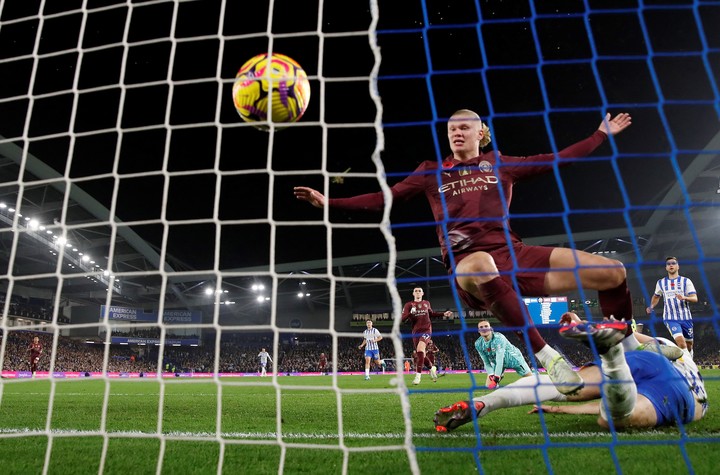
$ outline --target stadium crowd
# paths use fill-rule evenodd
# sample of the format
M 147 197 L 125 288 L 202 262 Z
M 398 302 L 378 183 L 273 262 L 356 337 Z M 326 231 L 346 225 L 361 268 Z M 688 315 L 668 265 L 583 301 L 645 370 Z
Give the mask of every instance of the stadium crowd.
M 228 373 L 253 373 L 259 371 L 258 353 L 262 347 L 268 348 L 280 373 L 318 372 L 319 355 L 324 352 L 328 357 L 332 369 L 334 355 L 330 335 L 304 335 L 290 338 L 280 343 L 276 356 L 272 351 L 274 340 L 272 334 L 224 334 L 219 349 L 218 371 Z M 105 345 L 59 336 L 53 351 L 53 335 L 49 333 L 25 331 L 12 331 L 7 333 L 3 358 L 3 371 L 26 371 L 30 369 L 28 348 L 33 337 L 38 336 L 44 350 L 39 363 L 39 371 L 50 370 L 51 353 L 55 355 L 54 370 L 72 372 L 100 372 L 105 366 Z M 473 332 L 464 335 L 464 349 L 457 334 L 436 333 L 433 338 L 440 351 L 436 355 L 438 368 L 452 370 L 482 369 L 482 362 L 472 346 L 478 334 Z M 215 344 L 213 339 L 198 347 L 178 346 L 165 346 L 161 367 L 168 372 L 212 372 L 216 371 Z M 108 345 L 107 372 L 156 372 L 159 348 L 154 346 Z M 695 323 L 695 359 L 699 366 L 720 365 L 720 341 L 711 324 Z M 337 357 L 337 370 L 343 372 L 362 371 L 364 367 L 363 354 L 357 347 L 359 338 L 338 338 Z M 592 360 L 592 355 L 587 348 L 562 341 L 555 330 L 543 329 L 543 335 L 549 343 L 563 352 L 569 360 L 578 365 Z M 393 342 L 387 338 L 380 343 L 381 358 L 394 359 Z M 516 335 L 509 331 L 501 331 L 517 348 L 525 348 Z M 403 342 L 405 358 L 412 356 L 412 342 L 410 337 Z M 657 335 L 665 336 L 664 327 L 659 327 Z

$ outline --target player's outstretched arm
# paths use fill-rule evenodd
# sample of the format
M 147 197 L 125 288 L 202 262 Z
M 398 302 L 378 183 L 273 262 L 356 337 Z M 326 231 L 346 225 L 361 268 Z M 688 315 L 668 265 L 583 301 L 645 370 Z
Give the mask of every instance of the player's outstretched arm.
M 607 113 L 603 121 L 597 129 L 605 133 L 609 136 L 615 135 L 621 132 L 627 128 L 632 124 L 631 117 L 628 113 L 621 113 L 612 118 L 610 113 Z
M 528 412 L 528 414 L 538 413 L 541 410 L 546 413 L 567 414 L 599 415 L 600 411 L 600 402 L 590 402 L 585 404 L 569 405 L 540 405 L 542 406 L 533 405 L 533 409 Z
M 318 191 L 312 188 L 299 186 L 300 187 L 294 187 L 294 194 L 297 199 L 309 202 L 312 206 L 319 208 L 323 208 L 326 204 L 326 199 L 324 195 Z

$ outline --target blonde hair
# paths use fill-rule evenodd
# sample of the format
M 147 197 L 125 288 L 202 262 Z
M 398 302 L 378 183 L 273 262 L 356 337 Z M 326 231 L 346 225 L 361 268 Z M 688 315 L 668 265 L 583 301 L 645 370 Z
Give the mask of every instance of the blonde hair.
M 461 109 L 456 111 L 452 114 L 451 119 L 457 116 L 462 115 L 469 115 L 473 117 L 481 122 L 481 129 L 483 133 L 483 138 L 479 141 L 479 146 L 481 149 L 488 145 L 491 141 L 491 133 L 489 128 L 486 123 L 482 121 L 479 115 L 475 112 L 469 109 Z
M 481 149 L 488 145 L 491 141 L 491 133 L 489 128 L 486 123 L 482 123 L 483 138 L 480 140 L 479 145 Z

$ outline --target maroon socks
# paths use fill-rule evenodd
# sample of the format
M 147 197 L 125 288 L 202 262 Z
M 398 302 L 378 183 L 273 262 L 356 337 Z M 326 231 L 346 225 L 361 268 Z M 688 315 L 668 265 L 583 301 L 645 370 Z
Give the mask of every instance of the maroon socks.
M 510 285 L 499 276 L 490 281 L 478 286 L 482 299 L 494 315 L 504 324 L 508 326 L 522 327 L 530 323 L 531 327 L 526 328 L 525 332 L 529 339 L 534 354 L 538 352 L 547 344 L 541 336 L 530 320 L 526 315 L 526 309 L 522 307 L 516 293 Z M 522 332 L 518 331 L 517 333 L 522 339 Z

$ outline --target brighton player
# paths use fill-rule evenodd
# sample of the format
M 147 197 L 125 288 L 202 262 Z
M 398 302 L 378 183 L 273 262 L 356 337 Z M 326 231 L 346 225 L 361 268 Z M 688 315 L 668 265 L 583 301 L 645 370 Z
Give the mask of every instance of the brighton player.
M 43 346 L 40 342 L 37 336 L 32 339 L 32 341 L 28 347 L 28 349 L 30 356 L 30 361 L 31 373 L 33 377 L 34 377 L 37 370 L 40 358 L 43 352 Z
M 495 332 L 488 321 L 484 320 L 478 322 L 478 332 L 480 336 L 476 341 L 474 346 L 482 360 L 487 374 L 485 385 L 490 389 L 494 389 L 498 386 L 504 375 L 505 369 L 513 369 L 522 377 L 526 377 L 532 374 L 531 370 L 519 349 L 510 343 L 506 337 L 500 333 Z
M 374 328 L 372 320 L 366 320 L 366 329 L 363 333 L 363 340 L 361 344 L 358 348 L 362 350 L 364 347 L 365 365 L 365 380 L 369 380 L 370 378 L 369 374 L 370 370 L 371 361 L 382 368 L 382 372 L 385 373 L 386 365 L 380 358 L 378 342 L 382 340 L 383 338 L 378 330 Z
M 503 156 L 492 152 L 481 154 L 480 149 L 490 142 L 490 131 L 475 112 L 466 109 L 455 112 L 448 122 L 447 134 L 452 154 L 440 163 L 434 160 L 425 161 L 408 177 L 391 188 L 393 203 L 401 203 L 424 193 L 434 213 L 441 250 L 447 270 L 454 275 L 460 297 L 470 308 L 490 310 L 505 326 L 524 328 L 532 350 L 541 365 L 545 367 L 560 391 L 569 395 L 583 387 L 583 381 L 557 351 L 548 345 L 530 322 L 525 306 L 519 298 L 518 292 L 526 296 L 543 296 L 571 291 L 579 288 L 599 290 L 599 301 L 604 315 L 628 320 L 632 319 L 632 303 L 626 280 L 626 270 L 619 261 L 569 248 L 555 248 L 525 245 L 517 234 L 512 231 L 507 219 L 514 183 L 524 178 L 554 170 L 555 163 L 560 166 L 572 163 L 570 159 L 588 156 L 610 136 L 620 133 L 631 125 L 630 114 L 621 113 L 612 118 L 607 114 L 596 131 L 591 136 L 558 152 L 524 157 Z M 344 198 L 328 199 L 318 191 L 307 187 L 294 187 L 296 199 L 304 200 L 319 208 L 326 206 L 354 210 L 382 210 L 384 206 L 383 192 Z M 514 288 L 511 273 L 515 268 L 523 269 L 514 275 L 519 288 Z
M 531 404 L 536 404 L 532 412 L 542 411 L 557 413 L 599 415 L 598 424 L 609 429 L 611 419 L 615 428 L 648 428 L 680 422 L 686 424 L 703 418 L 707 409 L 707 395 L 701 375 L 689 352 L 682 350 L 669 340 L 638 334 L 626 336 L 626 323 L 610 321 L 594 325 L 581 322 L 574 313 L 572 323 L 560 329 L 562 335 L 587 344 L 592 338 L 600 357 L 601 365 L 587 364 L 578 371 L 588 384 L 576 394 L 568 396 L 558 392 L 547 375 L 536 375 L 537 381 L 530 384 L 522 379 L 472 401 L 461 401 L 437 411 L 434 420 L 437 432 L 446 432 L 472 421 L 473 416 L 482 417 L 495 410 Z M 563 406 L 536 405 L 545 401 L 567 402 L 597 400 L 605 396 L 603 403 L 597 401 L 582 405 Z
M 670 333 L 679 347 L 687 350 L 693 355 L 693 345 L 694 337 L 692 317 L 689 304 L 698 302 L 697 292 L 692 281 L 686 277 L 679 276 L 679 264 L 676 257 L 666 257 L 665 265 L 668 276 L 658 280 L 649 306 L 646 310 L 648 314 L 652 313 L 653 309 L 659 302 L 660 298 L 664 299 L 663 320 Z
M 267 371 L 266 369 L 268 361 L 273 362 L 272 358 L 266 350 L 265 348 L 262 348 L 260 353 L 258 355 L 259 361 L 260 359 L 261 372 L 260 376 L 263 377 L 267 375 Z
M 418 385 L 421 381 L 423 366 L 427 358 L 430 368 L 430 373 L 433 383 L 437 381 L 438 376 L 435 364 L 435 354 L 438 351 L 428 351 L 436 348 L 432 340 L 432 328 L 431 317 L 452 316 L 452 312 L 448 310 L 444 312 L 434 312 L 429 301 L 423 299 L 424 295 L 424 290 L 420 287 L 413 288 L 413 301 L 408 302 L 404 305 L 401 318 L 401 322 L 408 322 L 412 323 L 412 332 L 414 352 L 415 369 L 416 373 L 413 381 L 413 385 Z

